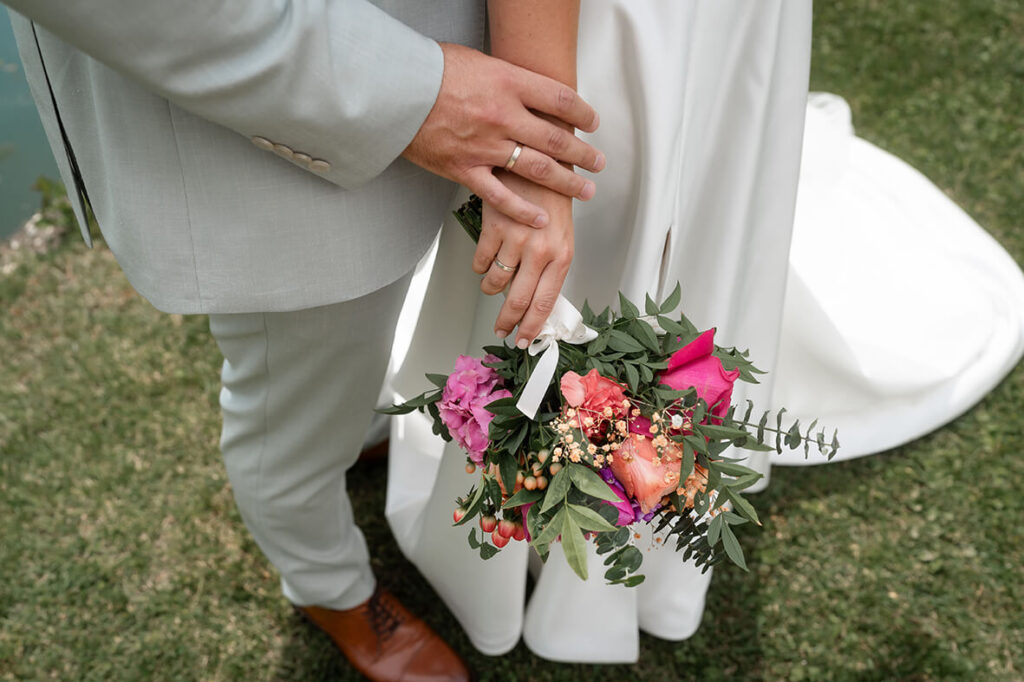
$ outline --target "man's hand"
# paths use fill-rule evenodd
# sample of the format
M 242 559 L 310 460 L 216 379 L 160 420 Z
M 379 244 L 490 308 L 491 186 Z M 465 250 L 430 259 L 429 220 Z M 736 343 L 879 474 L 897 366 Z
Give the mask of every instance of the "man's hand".
M 498 180 L 492 171 L 505 166 L 518 142 L 524 148 L 511 171 L 566 197 L 586 200 L 594 196 L 594 183 L 560 165 L 559 161 L 597 172 L 605 166 L 604 156 L 571 133 L 534 113 L 541 112 L 586 132 L 593 132 L 599 123 L 597 113 L 567 85 L 460 45 L 442 44 L 445 60 L 442 85 L 434 106 L 415 137 L 403 153 L 404 157 L 434 173 L 462 184 L 481 197 L 485 204 L 525 226 L 544 227 L 553 218 L 545 207 L 537 205 Z
M 489 295 L 500 293 L 511 282 L 507 296 L 495 323 L 495 334 L 504 339 L 518 323 L 517 345 L 522 349 L 537 336 L 552 310 L 568 272 L 573 255 L 572 199 L 556 192 L 502 171 L 497 175 L 512 191 L 544 208 L 552 218 L 550 224 L 541 231 L 519 224 L 485 202 L 483 206 L 482 230 L 473 262 L 474 272 L 485 274 L 480 290 Z M 495 263 L 495 257 L 503 265 L 519 268 L 514 272 L 505 271 Z

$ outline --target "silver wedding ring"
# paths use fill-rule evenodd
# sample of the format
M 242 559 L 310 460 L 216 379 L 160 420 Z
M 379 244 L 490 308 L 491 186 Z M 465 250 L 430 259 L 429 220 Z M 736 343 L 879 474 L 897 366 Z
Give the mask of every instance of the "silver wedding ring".
M 518 267 L 512 267 L 504 264 L 499 260 L 495 257 L 492 263 L 502 270 L 508 272 L 515 272 Z
M 518 143 L 517 142 L 515 147 L 504 167 L 505 171 L 511 171 L 520 156 L 523 149 L 523 145 Z

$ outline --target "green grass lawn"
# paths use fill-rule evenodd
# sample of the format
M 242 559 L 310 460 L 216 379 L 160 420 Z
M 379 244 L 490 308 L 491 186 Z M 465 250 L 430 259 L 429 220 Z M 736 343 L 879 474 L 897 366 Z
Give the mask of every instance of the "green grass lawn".
M 19 255 L 14 270 L 0 279 L 0 680 L 303 680 L 358 679 L 324 638 L 298 619 L 280 594 L 277 579 L 239 521 L 218 454 L 218 355 L 203 318 L 160 315 L 131 290 L 104 246 L 88 251 L 73 234 L 49 255 Z M 751 571 L 724 568 L 715 576 L 702 629 L 686 643 L 669 643 L 644 636 L 637 666 L 561 665 L 538 660 L 523 646 L 496 660 L 478 655 L 425 582 L 401 556 L 383 520 L 385 465 L 359 466 L 349 480 L 359 522 L 366 532 L 379 578 L 442 633 L 486 680 L 742 679 L 933 680 L 1024 679 L 1024 456 L 1024 371 L 1020 366 L 978 406 L 942 430 L 884 455 L 819 468 L 774 470 L 770 490 L 753 498 L 766 528 L 741 534 Z M 812 89 L 835 91 L 850 100 L 858 133 L 918 167 L 979 221 L 1022 263 L 1024 254 L 1024 6 L 1018 0 L 834 1 L 816 7 Z M 51 207 L 51 220 L 67 221 L 67 214 Z

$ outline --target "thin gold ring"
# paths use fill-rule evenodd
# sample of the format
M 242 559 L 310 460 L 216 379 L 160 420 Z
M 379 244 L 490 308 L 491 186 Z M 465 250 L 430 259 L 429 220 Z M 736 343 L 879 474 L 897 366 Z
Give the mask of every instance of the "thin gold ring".
M 515 147 L 504 167 L 505 171 L 511 171 L 520 156 L 523 149 L 523 145 L 517 142 Z
M 518 266 L 514 267 L 503 264 L 496 256 L 493 261 L 494 265 L 507 272 L 515 272 Z

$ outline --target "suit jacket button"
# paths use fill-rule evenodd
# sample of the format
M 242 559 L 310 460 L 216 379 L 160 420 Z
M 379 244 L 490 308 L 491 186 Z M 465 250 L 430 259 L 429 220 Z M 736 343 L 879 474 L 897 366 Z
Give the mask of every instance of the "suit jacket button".
M 298 152 L 293 155 L 293 160 L 297 163 L 304 165 L 308 168 L 312 160 L 312 158 L 307 154 Z
M 294 151 L 289 147 L 285 145 L 281 144 L 273 144 L 273 151 L 277 154 L 282 157 L 291 160 L 294 156 Z
M 320 159 L 316 159 L 311 161 L 308 166 L 309 170 L 319 173 L 323 173 L 329 171 L 331 168 L 331 164 L 326 161 Z
M 272 151 L 274 147 L 273 143 L 266 138 L 258 136 L 251 137 L 251 142 L 257 147 L 265 151 Z

